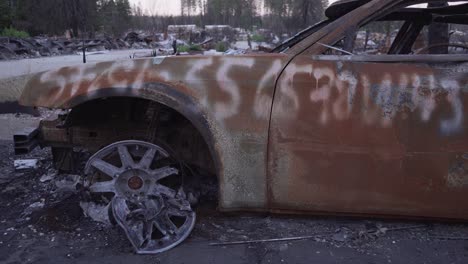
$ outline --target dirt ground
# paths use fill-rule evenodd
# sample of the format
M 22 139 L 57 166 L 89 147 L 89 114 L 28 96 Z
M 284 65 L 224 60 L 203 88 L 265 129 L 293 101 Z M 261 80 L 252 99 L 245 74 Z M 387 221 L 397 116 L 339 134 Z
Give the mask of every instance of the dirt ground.
M 38 168 L 33 170 L 15 171 L 12 143 L 0 140 L 0 263 L 142 263 L 313 263 L 458 263 L 463 264 L 468 263 L 468 225 L 459 223 L 450 223 L 406 221 L 389 221 L 374 219 L 359 219 L 353 218 L 281 216 L 265 214 L 223 214 L 216 212 L 214 205 L 207 205 L 197 208 L 198 216 L 196 227 L 189 239 L 175 249 L 158 255 L 148 256 L 135 255 L 130 244 L 120 228 L 104 226 L 84 216 L 79 204 L 80 197 L 65 186 L 67 176 L 56 176 L 51 168 L 51 158 L 47 150 L 36 150 L 27 158 L 37 158 L 40 162 Z M 293 237 L 298 236 L 312 236 L 312 238 L 298 241 L 246 244 L 227 246 L 211 246 L 209 243 Z

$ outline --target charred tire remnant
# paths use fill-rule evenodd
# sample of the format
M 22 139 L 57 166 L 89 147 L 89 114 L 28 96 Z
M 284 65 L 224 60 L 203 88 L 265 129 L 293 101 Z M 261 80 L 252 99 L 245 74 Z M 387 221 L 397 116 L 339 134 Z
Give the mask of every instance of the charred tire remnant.
M 101 198 L 101 203 L 107 203 L 107 207 L 112 214 L 110 218 L 114 219 L 125 232 L 138 254 L 155 254 L 171 249 L 184 241 L 190 234 L 195 224 L 196 214 L 192 209 L 185 193 L 183 175 L 179 175 L 179 171 L 176 167 L 178 163 L 173 160 L 167 151 L 157 145 L 141 141 L 129 140 L 115 143 L 103 148 L 91 157 L 85 167 L 87 178 L 86 186 L 92 196 Z

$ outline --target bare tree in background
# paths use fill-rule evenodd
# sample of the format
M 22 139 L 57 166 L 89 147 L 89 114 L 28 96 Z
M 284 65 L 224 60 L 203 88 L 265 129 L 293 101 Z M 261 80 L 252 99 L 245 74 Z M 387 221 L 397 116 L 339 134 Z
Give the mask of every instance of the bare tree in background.
M 296 32 L 298 28 L 305 28 L 315 23 L 324 18 L 324 11 L 328 4 L 328 0 L 317 0 L 313 1 L 307 0 L 264 0 L 264 4 L 268 14 L 270 17 L 269 23 L 271 23 L 270 27 L 288 33 Z
M 322 0 L 182 0 L 181 16 L 158 16 L 156 10 L 150 10 L 145 14 L 140 6 L 131 7 L 128 0 L 0 0 L 0 30 L 10 25 L 18 29 L 27 31 L 32 35 L 46 34 L 51 35 L 63 35 L 66 30 L 70 30 L 74 37 L 80 37 L 82 32 L 88 32 L 90 37 L 96 31 L 110 36 L 119 37 L 129 29 L 141 29 L 161 32 L 165 30 L 169 24 L 195 24 L 202 26 L 209 24 L 224 24 L 245 29 L 268 28 L 278 34 L 286 33 L 292 34 L 314 23 L 323 18 L 323 12 L 329 1 Z M 15 8 L 7 8 L 13 3 Z
M 8 0 L 0 0 L 0 30 L 7 27 L 10 27 L 12 20 L 11 14 L 10 1 Z
M 292 33 L 304 28 L 314 23 L 323 18 L 324 8 L 328 6 L 328 0 L 230 0 L 181 0 L 182 4 L 181 12 L 183 16 L 199 14 L 201 18 L 201 24 L 227 24 L 232 26 L 250 29 L 255 25 L 260 26 L 265 26 L 279 32 Z M 259 10 L 265 6 L 266 14 L 260 14 Z

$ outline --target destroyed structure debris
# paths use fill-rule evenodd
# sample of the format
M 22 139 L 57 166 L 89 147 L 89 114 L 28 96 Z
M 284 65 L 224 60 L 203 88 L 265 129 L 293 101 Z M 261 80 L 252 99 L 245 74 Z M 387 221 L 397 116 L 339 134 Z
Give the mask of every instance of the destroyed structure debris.
M 268 31 L 262 30 L 248 33 L 244 30 L 238 29 L 223 25 L 209 25 L 202 29 L 194 25 L 169 25 L 166 33 L 151 33 L 139 31 L 137 32 L 133 31 L 128 33 L 122 38 L 115 38 L 103 37 L 92 39 L 75 39 L 39 36 L 22 39 L 11 37 L 0 37 L 0 60 L 7 60 L 23 58 L 31 58 L 62 55 L 69 55 L 82 53 L 84 47 L 87 52 L 100 52 L 110 50 L 133 49 L 154 49 L 158 55 L 172 55 L 173 42 L 176 41 L 178 47 L 183 47 L 183 51 L 198 52 L 218 49 L 218 51 L 224 51 L 228 49 L 244 51 L 248 49 L 253 49 L 258 50 L 258 45 L 267 46 L 271 46 L 271 35 Z M 245 44 L 249 36 L 254 33 L 262 36 L 260 42 L 252 46 Z M 216 45 L 224 45 L 222 50 Z

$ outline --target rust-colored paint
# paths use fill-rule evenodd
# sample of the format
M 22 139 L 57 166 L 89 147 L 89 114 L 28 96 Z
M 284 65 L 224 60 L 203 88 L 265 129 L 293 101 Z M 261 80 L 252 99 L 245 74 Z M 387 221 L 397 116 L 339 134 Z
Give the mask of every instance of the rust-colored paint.
M 448 67 L 443 63 L 352 62 L 328 61 L 324 55 L 323 60 L 317 61 L 305 56 L 298 56 L 287 68 L 279 80 L 273 109 L 269 156 L 271 207 L 278 209 L 289 209 L 326 212 L 344 212 L 354 214 L 371 214 L 468 218 L 468 203 L 464 198 L 468 192 L 468 168 L 463 157 L 468 151 L 468 89 L 468 61 L 453 64 Z
M 289 57 L 283 54 L 211 57 L 197 56 L 172 57 L 115 62 L 108 62 L 76 67 L 70 67 L 39 74 L 30 80 L 20 100 L 23 105 L 56 108 L 70 108 L 97 97 L 120 96 L 130 96 L 146 98 L 160 102 L 172 107 L 190 112 L 197 112 L 206 122 L 212 138 L 205 139 L 214 146 L 216 158 L 221 187 L 220 208 L 267 208 L 266 179 L 266 163 L 269 122 L 275 84 Z M 197 102 L 191 106 L 185 105 L 175 94 L 182 94 L 192 102 Z M 157 89 L 162 86 L 169 87 L 170 91 Z M 189 118 L 195 123 L 194 118 Z
M 186 115 L 194 123 L 202 119 L 206 126 L 197 126 L 212 149 L 220 182 L 220 207 L 224 210 L 242 209 L 278 212 L 306 212 L 395 215 L 468 219 L 468 203 L 464 199 L 468 193 L 468 109 L 468 56 L 460 57 L 446 64 L 443 58 L 429 57 L 401 56 L 402 61 L 388 59 L 381 62 L 374 57 L 334 59 L 326 56 L 313 57 L 308 54 L 319 55 L 323 49 L 312 44 L 319 40 L 331 45 L 349 28 L 354 27 L 373 15 L 375 11 L 392 7 L 397 3 L 413 3 L 409 1 L 374 0 L 344 17 L 347 23 L 333 22 L 283 54 L 273 54 L 211 57 L 193 56 L 160 58 L 99 63 L 95 65 L 65 68 L 36 75 L 28 82 L 21 98 L 23 105 L 56 108 L 71 108 L 99 97 L 130 96 L 145 98 L 166 104 Z

